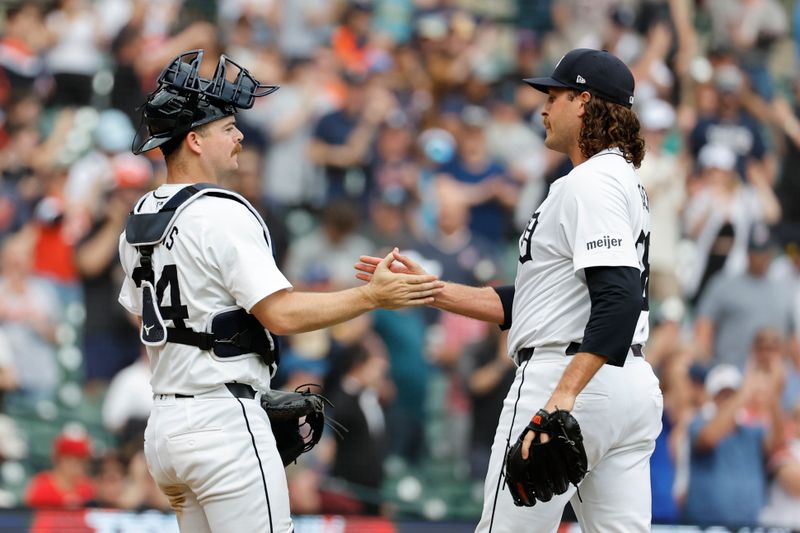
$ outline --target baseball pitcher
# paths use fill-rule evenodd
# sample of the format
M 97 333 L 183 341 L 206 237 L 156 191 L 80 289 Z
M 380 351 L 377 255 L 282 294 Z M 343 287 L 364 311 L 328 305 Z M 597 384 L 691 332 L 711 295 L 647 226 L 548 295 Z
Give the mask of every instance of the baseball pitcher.
M 516 378 L 506 398 L 495 437 L 484 492 L 483 513 L 476 530 L 481 533 L 556 532 L 566 501 L 571 501 L 584 533 L 649 532 L 651 517 L 649 459 L 661 428 L 662 399 L 657 379 L 644 357 L 643 346 L 648 336 L 648 254 L 650 231 L 648 199 L 635 170 L 645 154 L 637 116 L 631 109 L 634 99 L 634 78 L 625 63 L 604 50 L 577 49 L 565 54 L 550 77 L 524 80 L 549 96 L 542 111 L 546 132 L 545 146 L 569 156 L 574 169 L 553 184 L 548 195 L 532 216 L 519 240 L 519 262 L 514 286 L 480 289 L 450 283 L 434 298 L 436 307 L 509 327 L 509 355 L 518 364 Z M 368 282 L 376 273 L 380 258 L 362 257 L 357 277 Z M 396 271 L 422 273 L 420 266 L 397 253 Z

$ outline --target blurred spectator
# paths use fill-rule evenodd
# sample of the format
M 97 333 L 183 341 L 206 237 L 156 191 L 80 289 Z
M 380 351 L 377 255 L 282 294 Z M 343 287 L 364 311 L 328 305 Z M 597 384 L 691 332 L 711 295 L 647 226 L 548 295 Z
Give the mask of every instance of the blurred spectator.
M 716 363 L 729 363 L 743 370 L 748 358 L 749 349 L 758 331 L 764 328 L 770 328 L 788 335 L 793 331 L 792 301 L 793 295 L 787 293 L 784 285 L 770 279 L 766 276 L 773 254 L 773 248 L 767 228 L 759 225 L 751 234 L 748 247 L 748 265 L 746 273 L 735 275 L 719 274 L 711 281 L 698 306 L 695 327 L 695 337 L 702 359 Z
M 770 185 L 762 181 L 743 186 L 734 173 L 734 153 L 723 145 L 709 144 L 700 151 L 699 163 L 703 171 L 701 176 L 702 189 L 688 201 L 684 214 L 686 231 L 695 244 L 695 258 L 690 277 L 686 282 L 686 291 L 692 303 L 697 304 L 707 284 L 718 271 L 730 276 L 739 274 L 746 269 L 746 254 L 748 238 L 758 223 L 774 224 L 780 217 L 780 208 Z
M 7 2 L 5 9 L 5 22 L 3 26 L 3 34 L 0 38 L 0 105 L 6 105 L 12 93 L 20 94 L 29 92 L 44 71 L 44 62 L 40 54 L 42 49 L 47 43 L 47 33 L 44 26 L 42 6 L 35 2 L 18 0 L 14 2 Z
M 55 84 L 52 101 L 53 106 L 81 106 L 89 104 L 93 95 L 92 78 L 102 65 L 102 54 L 99 46 L 102 35 L 100 22 L 96 15 L 94 5 L 86 0 L 59 0 L 57 8 L 49 13 L 46 18 L 46 26 L 52 41 L 45 57 L 48 70 L 53 73 Z
M 125 467 L 116 450 L 109 450 L 93 463 L 92 468 L 92 477 L 94 481 L 95 489 L 94 498 L 86 503 L 87 506 L 91 507 L 110 508 L 112 509 L 120 507 L 120 496 L 124 490 L 125 474 Z
M 533 128 L 531 124 L 524 121 L 521 113 L 515 104 L 515 87 L 502 83 L 496 89 L 500 94 L 490 103 L 491 117 L 484 130 L 489 155 L 506 168 L 509 176 L 520 188 L 514 207 L 514 227 L 521 231 L 544 197 L 545 193 L 544 175 L 555 162 L 554 152 L 546 150 L 541 136 Z M 514 86 L 519 82 L 514 80 Z
M 140 350 L 138 330 L 133 320 L 121 306 L 109 306 L 118 293 L 124 275 L 118 257 L 119 237 L 123 230 L 129 213 L 137 201 L 152 184 L 152 169 L 146 158 L 129 154 L 120 154 L 111 161 L 114 182 L 97 201 L 102 212 L 87 234 L 75 247 L 75 262 L 80 273 L 86 314 L 84 325 L 84 381 L 90 388 L 105 386 L 120 370 L 128 366 L 138 358 Z
M 783 434 L 778 387 L 767 374 L 751 368 L 743 381 L 741 372 L 733 365 L 721 364 L 711 370 L 706 379 L 706 388 L 712 400 L 692 422 L 689 428 L 689 438 L 691 449 L 689 486 L 683 518 L 690 523 L 702 525 L 718 524 L 739 527 L 756 525 L 766 498 L 766 482 L 765 459 L 783 444 Z M 759 424 L 748 424 L 742 417 L 742 411 L 757 394 L 769 394 L 767 401 L 771 407 L 769 424 L 766 428 Z
M 376 0 L 375 2 L 372 26 L 378 35 L 384 35 L 394 43 L 400 45 L 406 44 L 412 37 L 413 31 L 413 27 L 412 23 L 414 15 L 415 6 L 413 0 Z
M 372 5 L 370 0 L 351 0 L 347 4 L 341 17 L 342 25 L 335 30 L 331 38 L 332 47 L 338 59 L 347 71 L 357 74 L 363 74 L 368 70 L 370 63 L 369 33 L 371 21 Z
M 419 133 L 417 141 L 417 148 L 420 153 L 420 167 L 419 180 L 417 185 L 420 202 L 415 217 L 415 226 L 419 228 L 421 236 L 437 233 L 437 199 L 438 195 L 437 188 L 442 181 L 438 179 L 436 172 L 439 167 L 452 159 L 455 153 L 456 143 L 455 137 L 448 131 L 440 127 L 432 127 L 424 130 Z
M 345 102 L 343 108 L 323 116 L 316 125 L 310 147 L 310 158 L 318 165 L 324 167 L 326 183 L 326 201 L 343 197 L 359 200 L 363 200 L 371 185 L 366 181 L 365 168 L 372 156 L 372 141 L 376 134 L 380 125 L 387 115 L 396 105 L 394 96 L 384 87 L 378 84 L 378 77 L 361 75 L 349 75 Z
M 317 469 L 311 468 L 291 468 L 286 471 L 288 488 L 290 496 L 290 503 L 293 515 L 312 515 L 321 514 L 323 507 L 323 503 L 320 492 L 320 486 L 323 476 Z M 348 503 L 353 499 L 347 498 Z M 360 509 L 357 505 L 353 508 Z M 302 462 L 303 458 L 299 460 Z
M 379 399 L 386 385 L 388 362 L 385 354 L 357 343 L 346 350 L 340 359 L 344 372 L 342 379 L 329 393 L 329 398 L 334 407 L 331 411 L 331 417 L 348 429 L 340 445 L 337 445 L 331 471 L 333 476 L 352 484 L 351 490 L 357 498 L 360 492 L 369 494 L 373 497 L 366 502 L 362 510 L 365 514 L 377 514 L 378 508 L 374 501 L 381 488 L 383 479 L 383 463 L 388 447 L 386 418 Z
M 602 48 L 611 52 L 626 63 L 632 63 L 636 57 L 640 55 L 643 45 L 642 35 L 636 29 L 637 13 L 633 6 L 621 4 L 610 6 L 608 21 L 603 36 L 604 40 Z M 642 91 L 642 85 L 637 78 L 637 92 Z
M 140 117 L 137 107 L 145 100 L 145 93 L 141 76 L 141 59 L 144 49 L 144 41 L 139 24 L 128 24 L 119 30 L 111 44 L 111 51 L 114 57 L 113 68 L 113 85 L 110 95 L 110 107 L 120 110 L 128 117 L 132 124 L 138 124 Z
M 3 413 L 3 401 L 6 394 L 18 388 L 12 348 L 4 333 L 0 329 L 0 465 L 6 460 L 19 460 L 27 455 L 28 447 L 18 426 L 13 418 Z M 2 498 L 0 496 L 0 507 L 3 507 Z
M 800 232 L 795 236 L 785 236 L 781 241 L 783 245 L 782 253 L 776 257 L 770 266 L 768 274 L 770 278 L 785 284 L 793 293 L 800 291 Z
M 128 463 L 126 481 L 119 500 L 119 508 L 140 511 L 155 509 L 164 512 L 171 510 L 171 506 L 167 497 L 158 487 L 149 472 L 143 450 L 140 450 L 131 457 Z
M 283 208 L 308 205 L 317 207 L 325 196 L 324 182 L 307 153 L 316 121 L 326 105 L 319 92 L 319 76 L 312 61 L 297 58 L 286 66 L 286 80 L 273 98 L 258 100 L 253 110 L 243 115 L 243 121 L 262 128 L 269 138 L 269 146 L 264 156 L 265 160 L 262 173 L 263 190 L 271 202 Z
M 35 168 L 41 161 L 40 144 L 42 140 L 39 130 L 39 123 L 42 113 L 42 106 L 38 99 L 28 93 L 14 98 L 6 109 L 7 114 L 3 130 L 8 136 L 4 142 L 0 142 L 0 221 L 0 237 L 4 237 L 21 229 L 32 218 L 34 205 L 42 194 L 42 185 L 40 176 Z
M 375 247 L 370 241 L 358 233 L 358 213 L 353 205 L 344 199 L 327 204 L 323 211 L 321 225 L 311 233 L 293 242 L 288 250 L 287 276 L 290 280 L 299 281 L 311 270 L 321 268 L 328 272 L 334 287 L 339 288 L 347 287 L 354 284 L 353 263 L 359 256 L 371 253 Z
M 787 336 L 783 332 L 767 327 L 757 331 L 754 337 L 752 345 L 752 364 L 763 371 L 773 374 L 779 377 L 783 392 L 782 405 L 787 412 L 791 411 L 796 401 L 800 396 L 800 366 L 797 359 L 796 340 L 791 334 Z
M 768 70 L 769 54 L 776 41 L 788 31 L 788 12 L 779 0 L 711 0 L 706 3 L 712 22 L 712 48 L 728 48 L 733 50 L 736 58 L 750 77 L 752 85 L 761 97 L 768 100 L 772 98 L 773 86 Z
M 327 42 L 333 30 L 332 26 L 337 4 L 323 0 L 295 0 L 293 1 L 280 1 L 274 2 L 272 15 L 275 20 L 274 25 L 278 31 L 278 46 L 284 56 L 290 60 L 311 57 L 321 46 Z
M 776 98 L 774 104 L 776 119 L 783 132 L 783 151 L 780 164 L 781 171 L 776 186 L 776 192 L 781 204 L 782 218 L 778 226 L 778 230 L 783 241 L 800 241 L 800 205 L 792 199 L 800 197 L 800 141 L 800 76 L 796 75 L 791 83 L 792 87 L 790 94 L 793 105 L 783 98 Z M 796 59 L 800 66 L 800 50 Z M 800 15 L 800 3 L 795 11 Z
M 420 241 L 415 237 L 416 228 L 412 227 L 409 220 L 411 215 L 411 197 L 405 189 L 396 186 L 373 192 L 370 198 L 369 211 L 370 226 L 364 230 L 365 235 L 375 246 L 374 253 L 380 256 L 385 256 L 395 247 L 405 250 L 418 248 Z
M 118 434 L 130 420 L 147 420 L 152 406 L 152 389 L 150 385 L 151 372 L 146 352 L 141 350 L 141 354 L 135 362 L 118 372 L 111 381 L 104 399 L 102 411 L 103 424 L 111 433 Z
M 105 198 L 109 190 L 116 186 L 118 167 L 124 167 L 130 175 L 140 166 L 139 173 L 151 172 L 149 163 L 145 157 L 134 157 L 129 152 L 135 133 L 133 126 L 124 113 L 115 109 L 107 109 L 97 114 L 97 123 L 92 132 L 93 148 L 71 164 L 64 185 L 64 196 L 68 210 L 73 210 L 75 216 L 81 218 L 80 223 L 87 230 L 99 219 L 104 218 Z
M 73 509 L 80 508 L 93 499 L 95 494 L 95 487 L 88 475 L 91 455 L 91 443 L 88 436 L 80 428 L 66 428 L 53 442 L 53 469 L 38 473 L 31 480 L 26 490 L 24 501 L 25 505 L 35 508 L 52 508 Z
M 484 129 L 489 123 L 489 115 L 485 108 L 474 106 L 466 106 L 461 114 L 461 129 L 458 139 L 458 149 L 456 157 L 438 169 L 440 179 L 449 179 L 457 182 L 463 186 L 458 193 L 461 197 L 465 198 L 470 207 L 469 228 L 471 232 L 487 241 L 493 247 L 503 239 L 510 226 L 511 216 L 510 211 L 516 203 L 518 188 L 509 178 L 504 167 L 492 160 L 489 154 Z
M 17 383 L 19 388 L 9 395 L 8 400 L 19 401 L 31 405 L 39 400 L 52 398 L 60 378 L 55 347 L 57 326 L 60 316 L 59 300 L 48 282 L 33 277 L 31 268 L 32 262 L 32 245 L 30 233 L 20 233 L 7 238 L 3 243 L 0 255 L 0 328 L 6 337 L 12 352 Z
M 656 18 L 646 30 L 646 41 L 641 51 L 636 57 L 632 68 L 636 81 L 636 100 L 645 108 L 651 100 L 668 99 L 672 97 L 675 76 L 668 66 L 670 59 L 670 54 L 673 49 L 674 34 L 669 21 L 662 17 Z M 625 50 L 628 54 L 639 52 L 635 48 L 635 44 L 629 39 L 618 44 L 629 49 Z M 630 18 L 630 14 L 621 16 L 621 18 Z M 624 6 L 617 9 L 624 12 Z
M 506 339 L 508 333 L 500 332 L 499 328 L 490 328 L 489 333 L 485 338 L 467 347 L 458 362 L 459 371 L 466 384 L 471 406 L 471 421 L 469 462 L 472 480 L 485 480 L 494 437 L 494 431 L 502 409 L 503 401 L 514 379 L 516 368 L 512 359 L 508 357 Z
M 417 187 L 419 170 L 412 156 L 411 149 L 413 145 L 413 127 L 408 116 L 398 108 L 388 114 L 378 133 L 375 151 L 375 155 L 370 168 L 370 180 L 372 184 L 372 192 L 378 195 L 396 190 L 415 200 L 419 192 Z
M 656 441 L 655 448 L 650 460 L 650 467 L 653 507 L 653 523 L 677 523 L 680 518 L 679 498 L 682 488 L 679 481 L 681 469 L 686 468 L 684 445 L 689 424 L 694 416 L 696 407 L 692 398 L 698 393 L 692 390 L 693 385 L 689 370 L 692 355 L 690 350 L 680 348 L 663 359 L 657 370 L 664 400 L 664 408 L 662 416 L 662 431 Z M 700 387 L 704 386 L 701 380 Z
M 380 309 L 371 313 L 373 331 L 379 336 L 386 348 L 390 363 L 389 368 L 390 378 L 395 388 L 395 399 L 387 408 L 388 426 L 392 428 L 391 438 L 388 442 L 390 453 L 414 464 L 418 464 L 424 459 L 426 450 L 425 431 L 429 393 L 429 385 L 432 375 L 432 369 L 426 357 L 426 345 L 429 331 L 425 309 L 410 307 L 404 309 L 390 310 Z M 415 252 L 409 250 L 408 255 L 414 256 Z
M 57 292 L 62 307 L 66 308 L 73 303 L 79 303 L 81 298 L 79 274 L 74 259 L 74 247 L 77 240 L 85 230 L 84 225 L 85 219 L 82 214 L 70 209 L 63 196 L 64 185 L 67 178 L 68 168 L 59 164 L 54 168 L 45 172 L 41 179 L 48 186 L 44 196 L 36 204 L 33 214 L 32 225 L 34 232 L 33 272 L 38 276 L 48 279 Z
M 787 443 L 786 447 L 779 451 L 771 458 L 769 467 L 772 475 L 766 506 L 762 511 L 760 523 L 765 526 L 800 530 L 800 399 L 799 397 L 790 411 L 791 421 L 794 427 L 794 435 Z
M 435 185 L 437 209 L 437 225 L 434 233 L 428 236 L 416 251 L 429 262 L 433 272 L 445 280 L 465 284 L 482 284 L 494 278 L 499 273 L 492 259 L 496 251 L 492 243 L 471 229 L 471 216 L 467 196 L 460 183 L 447 179 L 439 179 Z
M 775 179 L 777 167 L 775 155 L 769 152 L 760 125 L 742 106 L 742 94 L 745 82 L 743 75 L 735 65 L 725 64 L 718 67 L 714 74 L 714 83 L 717 93 L 716 109 L 711 116 L 700 117 L 689 137 L 689 146 L 694 156 L 700 159 L 700 152 L 705 145 L 710 144 L 724 145 L 736 154 L 736 170 L 740 179 L 747 183 L 765 183 L 771 186 Z

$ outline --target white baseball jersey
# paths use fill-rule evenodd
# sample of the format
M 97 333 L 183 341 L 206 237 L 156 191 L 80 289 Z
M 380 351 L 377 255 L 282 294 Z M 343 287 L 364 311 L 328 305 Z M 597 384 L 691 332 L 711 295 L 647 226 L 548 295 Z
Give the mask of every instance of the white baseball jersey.
M 163 243 L 153 248 L 153 265 L 158 304 L 178 314 L 184 326 L 199 332 L 209 331 L 208 326 L 212 315 L 226 308 L 240 307 L 249 310 L 264 297 L 291 286 L 276 265 L 262 227 L 253 214 L 244 205 L 230 199 L 208 196 L 203 196 L 184 208 Z M 196 347 L 169 342 L 159 347 L 147 347 L 152 369 L 151 385 L 155 394 L 196 394 L 212 390 L 227 382 L 246 383 L 261 391 L 269 390 L 270 370 L 255 353 L 232 358 L 218 358 L 210 351 L 203 351 Z M 141 316 L 141 289 L 137 288 L 131 276 L 139 261 L 139 255 L 134 247 L 127 243 L 123 232 L 119 245 L 120 259 L 126 275 L 118 300 L 131 313 Z M 174 194 L 186 185 L 168 183 L 145 195 L 137 204 L 135 213 L 150 213 L 158 211 Z M 164 316 L 167 326 L 175 327 L 175 323 Z
M 632 342 L 643 345 L 648 336 L 647 282 L 649 273 L 648 256 L 650 227 L 647 195 L 632 165 L 626 161 L 619 150 L 609 149 L 600 152 L 576 167 L 567 175 L 553 183 L 548 195 L 531 218 L 519 241 L 519 263 L 516 278 L 511 327 L 508 340 L 509 352 L 512 358 L 520 348 L 581 343 L 590 314 L 591 306 L 583 268 L 602 266 L 627 266 L 637 268 L 642 272 L 643 307 Z
M 643 533 L 650 530 L 651 505 L 649 459 L 661 427 L 663 402 L 657 379 L 648 363 L 630 350 L 623 369 L 610 365 L 603 365 L 576 398 L 572 412 L 582 428 L 589 472 L 581 483 L 579 498 L 573 485 L 565 493 L 531 507 L 515 507 L 509 491 L 504 489 L 504 462 L 510 446 L 527 425 L 531 415 L 546 404 L 572 358 L 565 356 L 565 347 L 572 342 L 581 342 L 590 314 L 591 304 L 583 268 L 601 266 L 630 266 L 642 272 L 642 310 L 632 343 L 644 343 L 648 335 L 646 289 L 648 273 L 649 215 L 647 197 L 633 168 L 616 150 L 604 150 L 583 163 L 553 184 L 547 197 L 534 214 L 519 242 L 520 260 L 517 273 L 509 343 L 511 356 L 524 347 L 535 347 L 534 355 L 517 367 L 515 379 L 504 402 L 494 440 L 485 486 L 483 512 L 475 533 L 503 533 L 513 531 L 556 532 L 564 507 L 569 500 L 585 533 L 620 531 Z

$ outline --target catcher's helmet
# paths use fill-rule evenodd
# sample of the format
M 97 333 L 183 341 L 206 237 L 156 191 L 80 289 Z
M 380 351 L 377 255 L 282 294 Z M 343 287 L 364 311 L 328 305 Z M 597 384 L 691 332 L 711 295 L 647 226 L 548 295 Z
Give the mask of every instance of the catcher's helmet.
M 251 108 L 256 97 L 265 96 L 277 90 L 278 86 L 261 84 L 245 69 L 225 56 L 221 56 L 212 79 L 205 79 L 199 76 L 199 69 L 203 56 L 203 49 L 187 51 L 174 58 L 159 76 L 157 89 L 149 95 L 142 111 L 142 123 L 132 145 L 133 153 L 138 154 L 163 145 L 173 140 L 177 141 L 194 128 L 235 113 L 239 109 Z M 234 77 L 227 74 L 229 64 L 239 70 Z

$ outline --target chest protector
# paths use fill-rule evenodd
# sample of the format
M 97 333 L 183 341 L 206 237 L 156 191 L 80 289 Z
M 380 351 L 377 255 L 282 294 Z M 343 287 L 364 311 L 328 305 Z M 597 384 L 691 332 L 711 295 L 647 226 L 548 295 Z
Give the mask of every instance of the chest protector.
M 167 327 L 164 322 L 156 295 L 152 257 L 155 246 L 162 245 L 182 210 L 193 201 L 203 196 L 211 196 L 229 199 L 241 203 L 255 216 L 262 228 L 266 244 L 271 247 L 269 232 L 259 213 L 240 195 L 211 184 L 194 184 L 183 188 L 171 197 L 159 211 L 151 213 L 130 212 L 126 226 L 126 241 L 138 250 L 141 265 L 135 269 L 132 276 L 137 286 L 142 289 L 142 323 L 139 336 L 144 345 L 158 347 L 168 342 L 194 346 L 206 351 L 212 351 L 216 357 L 222 359 L 238 357 L 246 354 L 257 353 L 266 365 L 273 367 L 273 375 L 279 361 L 279 340 L 263 327 L 256 317 L 240 307 L 223 308 L 212 314 L 208 330 L 199 332 L 187 327 Z

